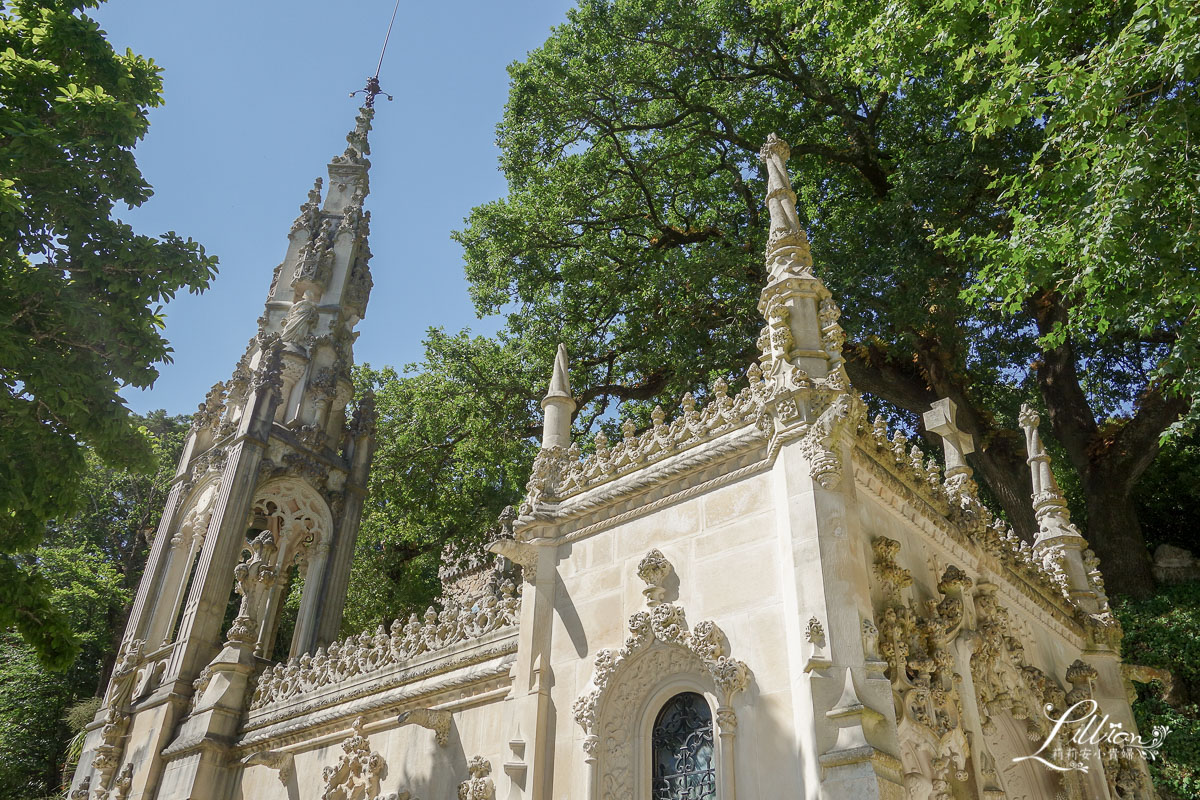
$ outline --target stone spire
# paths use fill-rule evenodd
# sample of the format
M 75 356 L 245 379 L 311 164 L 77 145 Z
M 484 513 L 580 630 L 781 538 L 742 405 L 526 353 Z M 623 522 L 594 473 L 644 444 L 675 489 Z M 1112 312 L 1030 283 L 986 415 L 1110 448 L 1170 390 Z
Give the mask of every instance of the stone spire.
M 770 281 L 787 272 L 794 272 L 811 276 L 812 261 L 809 243 L 805 232 L 800 225 L 796 209 L 796 195 L 792 188 L 786 165 L 790 155 L 790 146 L 773 132 L 761 148 L 759 156 L 766 168 L 768 180 L 766 202 L 770 216 L 771 224 L 766 254 Z
M 1023 404 L 1018 419 L 1025 433 L 1027 449 L 1027 461 L 1030 466 L 1033 490 L 1032 498 L 1035 514 L 1039 527 L 1033 546 L 1035 554 L 1041 557 L 1044 565 L 1053 572 L 1061 575 L 1069 592 L 1086 611 L 1095 612 L 1098 608 L 1098 595 L 1088 578 L 1088 570 L 1082 558 L 1088 543 L 1070 520 L 1070 513 L 1050 466 L 1050 457 L 1041 441 L 1038 429 L 1041 416 L 1027 404 Z
M 796 195 L 792 188 L 786 166 L 790 153 L 788 143 L 771 133 L 759 154 L 767 173 L 766 203 L 772 224 L 764 257 L 768 282 L 761 294 L 757 308 L 767 322 L 759 338 L 763 376 L 773 378 L 780 389 L 803 389 L 806 382 L 830 377 L 845 382 L 841 350 L 845 336 L 838 322 L 840 312 L 829 291 L 812 270 L 813 263 L 807 236 L 800 224 L 796 209 Z
M 368 213 L 362 207 L 368 192 L 368 138 L 374 109 L 361 108 L 344 152 L 328 162 L 328 185 L 317 179 L 290 230 L 286 255 L 275 270 L 258 330 L 228 381 L 216 384 L 200 406 L 185 444 L 122 641 L 120 669 L 114 671 L 99 718 L 106 723 L 87 739 L 73 785 L 88 783 L 94 794 L 118 791 L 122 778 L 114 774 L 120 763 L 142 797 L 211 796 L 206 787 L 229 784 L 232 766 L 228 749 L 249 698 L 250 680 L 261 659 L 272 658 L 288 575 L 293 566 L 303 583 L 290 654 L 311 653 L 338 634 L 373 449 L 375 416 L 371 396 L 360 397 L 352 421 L 346 411 L 354 396 L 351 372 L 356 325 L 364 317 L 371 287 Z M 222 616 L 235 586 L 242 599 L 237 617 L 227 630 Z M 145 703 L 132 703 L 135 679 Z M 141 744 L 128 746 L 134 729 Z
M 557 350 L 548 391 L 541 404 L 544 414 L 542 448 L 569 447 L 571 440 L 571 417 L 577 406 L 571 394 L 568 370 L 568 355 L 564 344 L 560 343 Z
M 1027 404 L 1023 404 L 1019 416 L 1019 422 L 1025 433 L 1027 449 L 1027 462 L 1030 466 L 1033 491 L 1032 496 L 1036 518 L 1039 524 L 1039 531 L 1035 545 L 1060 536 L 1082 537 L 1075 525 L 1070 520 L 1070 513 L 1050 466 L 1051 459 L 1041 441 L 1039 431 L 1040 417 L 1036 411 Z

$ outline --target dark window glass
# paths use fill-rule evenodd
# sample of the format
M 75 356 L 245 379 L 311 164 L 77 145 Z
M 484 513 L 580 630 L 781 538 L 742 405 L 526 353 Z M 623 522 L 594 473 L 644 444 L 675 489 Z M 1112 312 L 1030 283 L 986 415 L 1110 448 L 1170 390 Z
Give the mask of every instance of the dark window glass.
M 652 739 L 653 759 L 652 800 L 715 800 L 717 795 L 714 756 L 714 738 L 711 711 L 706 701 L 700 694 L 688 692 L 673 696 L 664 706 L 656 719 Z

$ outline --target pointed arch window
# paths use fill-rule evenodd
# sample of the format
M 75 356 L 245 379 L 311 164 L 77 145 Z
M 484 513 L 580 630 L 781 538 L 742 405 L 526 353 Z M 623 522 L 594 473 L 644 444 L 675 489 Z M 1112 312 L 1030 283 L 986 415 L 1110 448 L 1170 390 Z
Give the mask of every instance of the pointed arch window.
M 715 800 L 717 793 L 713 722 L 709 704 L 702 695 L 694 692 L 683 692 L 672 697 L 666 702 L 656 718 L 652 735 L 652 800 Z

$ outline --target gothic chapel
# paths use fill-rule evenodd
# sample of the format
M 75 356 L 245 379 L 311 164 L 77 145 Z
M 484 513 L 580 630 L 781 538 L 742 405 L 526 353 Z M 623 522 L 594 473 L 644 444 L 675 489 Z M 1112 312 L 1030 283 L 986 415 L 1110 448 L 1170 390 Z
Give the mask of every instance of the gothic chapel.
M 566 351 L 560 347 L 544 402 L 544 434 L 521 507 L 503 516 L 488 551 L 444 554 L 440 607 L 346 639 L 337 638 L 375 436 L 372 397 L 359 397 L 350 418 L 352 346 L 371 291 L 367 160 L 373 96 L 369 94 L 344 153 L 332 159 L 289 232 L 286 257 L 274 273 L 258 332 L 229 379 L 208 393 L 187 439 L 102 707 L 90 727 L 69 796 L 74 800 L 691 800 L 861 799 L 1110 800 L 1153 797 L 1143 760 L 1112 745 L 1032 759 L 1063 710 L 1087 700 L 1128 732 L 1135 729 L 1119 658 L 1120 630 L 1109 611 L 1096 559 L 1069 517 L 1030 409 L 1023 414 L 1040 531 L 1032 545 L 1019 540 L 980 503 L 965 456 L 973 449 L 948 399 L 934 405 L 924 423 L 945 440 L 945 470 L 878 417 L 872 423 L 844 371 L 838 307 L 814 269 L 787 172 L 788 145 L 773 135 L 762 148 L 771 225 L 759 310 L 765 321 L 748 387 L 733 395 L 721 380 L 669 416 L 657 408 L 647 431 L 625 422 L 621 442 L 597 435 L 595 453 L 583 459 L 571 436 L 572 400 Z M 285 586 L 304 580 L 299 618 L 287 653 L 275 647 Z M 226 618 L 233 590 L 241 606 Z

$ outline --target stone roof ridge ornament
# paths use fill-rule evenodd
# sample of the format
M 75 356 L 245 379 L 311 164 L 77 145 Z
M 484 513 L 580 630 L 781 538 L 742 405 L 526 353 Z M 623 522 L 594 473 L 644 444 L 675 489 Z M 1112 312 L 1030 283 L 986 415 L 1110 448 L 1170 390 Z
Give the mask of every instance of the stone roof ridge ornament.
M 796 198 L 786 166 L 791 153 L 789 144 L 773 132 L 761 148 L 759 156 L 767 170 L 767 188 L 766 203 L 769 212 L 771 224 L 766 253 L 769 282 L 788 276 L 812 277 L 812 260 L 809 242 L 806 233 L 801 226 L 796 209 Z
M 964 457 L 974 452 L 974 448 L 972 436 L 959 428 L 957 418 L 957 405 L 947 396 L 938 400 L 931 404 L 931 408 L 923 414 L 923 421 L 926 429 L 942 438 L 946 461 L 945 477 L 949 479 L 961 474 L 965 475 L 968 479 L 972 477 L 973 471 Z

